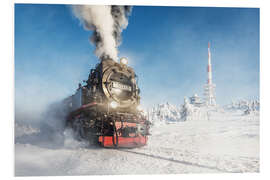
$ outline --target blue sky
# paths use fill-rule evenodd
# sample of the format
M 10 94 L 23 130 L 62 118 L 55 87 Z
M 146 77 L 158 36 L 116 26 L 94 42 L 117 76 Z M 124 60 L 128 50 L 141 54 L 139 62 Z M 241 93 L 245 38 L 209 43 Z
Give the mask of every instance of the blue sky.
M 213 81 L 216 85 L 217 103 L 222 105 L 230 103 L 232 99 L 253 99 L 259 97 L 259 9 L 251 8 L 212 8 L 135 6 L 129 20 L 129 24 L 122 34 L 122 43 L 119 49 L 119 56 L 125 56 L 129 58 L 130 64 L 135 70 L 139 77 L 139 85 L 141 89 L 142 104 L 147 107 L 153 104 L 168 102 L 178 105 L 182 103 L 184 96 L 188 97 L 195 93 L 202 96 L 203 86 L 206 82 L 207 78 L 206 68 L 207 64 L 207 42 L 211 42 Z M 73 93 L 77 87 L 78 83 L 87 78 L 89 70 L 99 62 L 93 52 L 95 48 L 89 41 L 90 31 L 85 31 L 80 23 L 72 14 L 69 6 L 63 5 L 45 5 L 15 4 L 15 95 L 16 105 L 23 105 L 31 107 L 36 103 L 42 106 L 55 100 L 59 100 Z

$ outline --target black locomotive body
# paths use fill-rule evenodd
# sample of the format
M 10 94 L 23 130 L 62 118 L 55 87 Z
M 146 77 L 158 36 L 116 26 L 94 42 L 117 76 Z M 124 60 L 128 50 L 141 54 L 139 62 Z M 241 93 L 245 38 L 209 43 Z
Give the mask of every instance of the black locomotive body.
M 66 121 L 68 126 L 73 128 L 78 138 L 82 138 L 99 143 L 105 147 L 136 147 L 145 145 L 147 142 L 147 136 L 149 133 L 149 122 L 147 119 L 138 108 L 140 102 L 139 89 L 136 80 L 137 77 L 132 68 L 127 66 L 127 59 L 121 59 L 120 64 L 110 59 L 106 59 L 101 61 L 96 67 L 95 69 L 91 69 L 86 85 L 83 86 L 80 84 L 75 94 L 65 99 L 63 104 L 68 108 L 69 114 Z

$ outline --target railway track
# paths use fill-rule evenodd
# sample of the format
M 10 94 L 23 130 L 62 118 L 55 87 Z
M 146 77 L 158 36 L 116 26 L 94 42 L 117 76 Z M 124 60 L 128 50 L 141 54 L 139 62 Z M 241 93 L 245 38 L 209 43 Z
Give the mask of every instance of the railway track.
M 237 173 L 250 172 L 250 165 L 260 162 L 255 158 L 251 158 L 245 157 L 247 158 L 233 157 L 235 158 L 225 156 L 219 157 L 211 155 L 203 156 L 192 152 L 175 149 L 160 147 L 156 149 L 154 148 L 145 147 L 138 149 L 114 149 L 115 151 L 119 151 L 128 153 L 144 157 L 156 159 L 169 162 L 200 168 L 211 170 L 222 173 Z M 254 166 L 253 169 L 254 172 L 258 171 L 258 167 Z
M 186 161 L 182 161 L 171 158 L 163 157 L 158 155 L 154 155 L 145 153 L 137 152 L 129 150 L 120 150 L 118 151 L 122 151 L 138 155 L 146 156 L 149 157 L 163 160 L 172 162 L 177 163 L 184 164 L 182 165 L 194 166 L 196 167 L 209 169 L 214 170 L 225 173 L 230 173 L 232 172 L 228 171 L 214 167 L 215 166 L 210 166 L 198 164 Z

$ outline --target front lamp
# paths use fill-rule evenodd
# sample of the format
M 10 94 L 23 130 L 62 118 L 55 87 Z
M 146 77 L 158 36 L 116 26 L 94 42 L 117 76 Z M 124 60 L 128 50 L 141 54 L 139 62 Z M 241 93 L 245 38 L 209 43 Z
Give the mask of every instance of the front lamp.
M 110 107 L 114 109 L 118 107 L 118 103 L 114 101 L 113 100 L 110 104 Z
M 120 63 L 126 65 L 128 64 L 128 62 L 127 58 L 123 57 L 120 59 Z
M 143 111 L 143 109 L 141 105 L 138 105 L 137 108 L 138 111 Z

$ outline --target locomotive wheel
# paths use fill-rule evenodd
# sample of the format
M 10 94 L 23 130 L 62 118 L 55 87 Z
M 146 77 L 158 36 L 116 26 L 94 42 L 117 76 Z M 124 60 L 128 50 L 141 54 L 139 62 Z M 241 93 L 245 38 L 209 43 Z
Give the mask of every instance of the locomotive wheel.
M 98 136 L 94 135 L 90 135 L 89 137 L 88 135 L 88 141 L 90 145 L 97 145 L 98 143 Z
M 116 148 L 118 147 L 118 134 L 116 126 L 115 121 L 113 121 L 113 130 L 114 128 L 113 137 L 113 143 Z
M 80 121 L 80 119 L 76 119 L 73 123 L 73 124 L 72 128 L 73 127 L 76 140 L 81 141 L 82 141 L 82 140 L 84 136 L 82 125 Z

